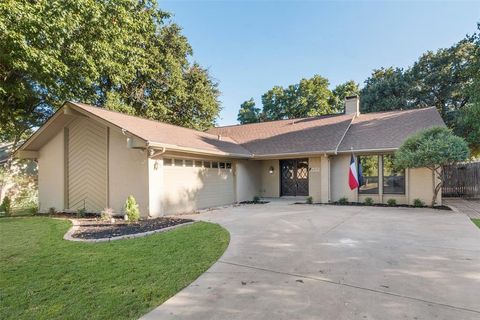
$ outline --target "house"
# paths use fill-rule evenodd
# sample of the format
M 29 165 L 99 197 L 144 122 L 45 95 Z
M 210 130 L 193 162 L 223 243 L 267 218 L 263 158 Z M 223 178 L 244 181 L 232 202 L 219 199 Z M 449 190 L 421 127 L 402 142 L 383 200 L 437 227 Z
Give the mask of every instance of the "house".
M 249 200 L 256 196 L 268 197 L 311 196 L 315 202 L 331 202 L 346 196 L 349 201 L 361 201 L 370 196 L 375 202 L 384 203 L 393 197 L 400 204 L 411 203 L 418 198 L 428 203 L 433 195 L 434 175 L 426 168 L 397 171 L 392 167 L 393 155 L 407 137 L 425 128 L 445 125 L 435 108 L 363 114 L 359 113 L 359 98 L 347 97 L 344 114 L 219 127 L 203 132 L 123 114 L 79 103 L 67 102 L 17 150 L 17 157 L 37 159 L 39 170 L 39 203 L 41 212 L 51 208 L 73 210 L 84 207 L 89 211 L 97 212 L 108 206 L 121 213 L 127 196 L 132 194 L 139 204 L 142 215 L 157 216 L 180 213 Z M 348 184 L 348 171 L 352 153 L 357 157 L 363 171 L 363 186 L 350 191 Z

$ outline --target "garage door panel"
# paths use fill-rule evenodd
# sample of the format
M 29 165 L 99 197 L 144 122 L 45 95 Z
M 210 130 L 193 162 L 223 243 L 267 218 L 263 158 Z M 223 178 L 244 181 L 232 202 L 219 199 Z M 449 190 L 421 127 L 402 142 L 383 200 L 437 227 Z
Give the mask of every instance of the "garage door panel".
M 163 209 L 164 213 L 169 214 L 189 212 L 200 209 L 233 203 L 235 200 L 233 174 L 231 169 L 203 168 L 194 167 L 164 166 L 164 195 L 162 201 Z

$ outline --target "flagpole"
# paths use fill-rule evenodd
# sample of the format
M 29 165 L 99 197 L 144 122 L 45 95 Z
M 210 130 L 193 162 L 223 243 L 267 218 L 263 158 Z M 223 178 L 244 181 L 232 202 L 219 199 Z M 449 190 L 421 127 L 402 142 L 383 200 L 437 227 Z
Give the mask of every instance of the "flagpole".
M 360 185 L 360 180 L 358 176 L 359 164 L 355 155 L 353 151 L 353 146 L 351 146 L 351 154 L 354 160 L 355 165 L 357 170 L 357 178 L 359 186 L 355 189 L 356 197 L 356 201 L 358 204 L 359 200 L 359 192 L 358 192 Z

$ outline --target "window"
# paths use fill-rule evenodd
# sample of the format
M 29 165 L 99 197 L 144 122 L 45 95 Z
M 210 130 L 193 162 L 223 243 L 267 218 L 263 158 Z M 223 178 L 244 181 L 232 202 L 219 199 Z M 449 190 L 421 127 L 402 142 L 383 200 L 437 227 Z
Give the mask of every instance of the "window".
M 395 169 L 393 164 L 394 160 L 394 155 L 383 155 L 383 194 L 405 194 L 405 171 L 401 170 Z
M 232 164 L 228 162 L 227 161 L 226 166 L 227 169 L 231 169 L 232 168 Z
M 218 168 L 218 164 L 219 166 L 218 162 L 212 162 L 212 168 Z
M 219 163 L 219 167 L 222 169 L 226 169 L 224 168 L 226 167 L 224 162 L 220 162 L 222 163 Z
M 209 161 L 204 161 L 203 164 L 204 167 L 207 168 L 211 168 L 211 162 Z
M 184 160 L 185 166 L 188 167 L 192 167 L 193 165 L 193 160 Z
M 375 155 L 376 156 L 358 156 L 358 163 L 361 168 L 358 169 L 359 174 L 361 169 L 362 174 L 360 178 L 360 182 L 359 193 L 362 194 L 379 194 L 379 157 Z
M 163 161 L 164 166 L 171 166 L 172 164 L 172 159 L 168 158 L 164 158 Z
M 179 166 L 179 167 L 183 166 L 183 160 L 181 159 L 175 159 L 174 164 L 175 162 L 175 166 Z
M 195 167 L 200 167 L 201 169 L 202 165 L 202 161 L 200 160 L 195 160 Z

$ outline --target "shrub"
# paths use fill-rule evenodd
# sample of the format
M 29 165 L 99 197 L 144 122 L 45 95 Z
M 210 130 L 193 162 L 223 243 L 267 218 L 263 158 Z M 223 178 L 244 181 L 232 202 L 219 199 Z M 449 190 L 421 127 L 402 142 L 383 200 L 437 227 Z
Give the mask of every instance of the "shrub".
M 111 208 L 105 208 L 101 213 L 101 220 L 106 221 L 110 221 L 112 219 L 113 215 L 113 209 Z
M 77 208 L 76 215 L 76 216 L 82 218 L 86 216 L 86 209 L 84 208 L 79 208 L 78 210 Z
M 125 211 L 129 222 L 136 222 L 138 221 L 140 217 L 140 213 L 138 208 L 138 204 L 137 204 L 135 199 L 131 194 L 127 199 L 125 205 Z
M 413 203 L 414 207 L 424 207 L 425 205 L 423 201 L 417 198 L 413 200 Z
M 390 206 L 395 206 L 397 205 L 397 201 L 394 199 L 388 199 L 387 201 L 387 205 Z
M 313 204 L 313 198 L 314 197 L 310 196 L 306 198 L 306 203 L 309 204 Z
M 366 199 L 365 197 L 364 204 L 370 206 L 374 204 L 372 203 L 374 203 L 372 198 L 371 197 L 367 197 Z
M 349 204 L 348 203 L 348 199 L 347 197 L 343 197 L 338 200 L 338 204 L 343 205 Z
M 256 203 L 260 202 L 260 197 L 257 195 L 253 197 L 253 202 Z
M 28 206 L 27 210 L 30 214 L 34 215 L 38 213 L 38 209 L 39 209 L 37 204 L 35 203 L 34 205 L 33 203 L 29 206 Z
M 4 212 L 6 216 L 10 216 L 11 214 L 11 202 L 10 197 L 6 196 L 5 196 L 0 206 L 0 212 Z
M 57 212 L 55 207 L 50 207 L 48 211 L 49 214 L 52 215 L 56 214 Z

